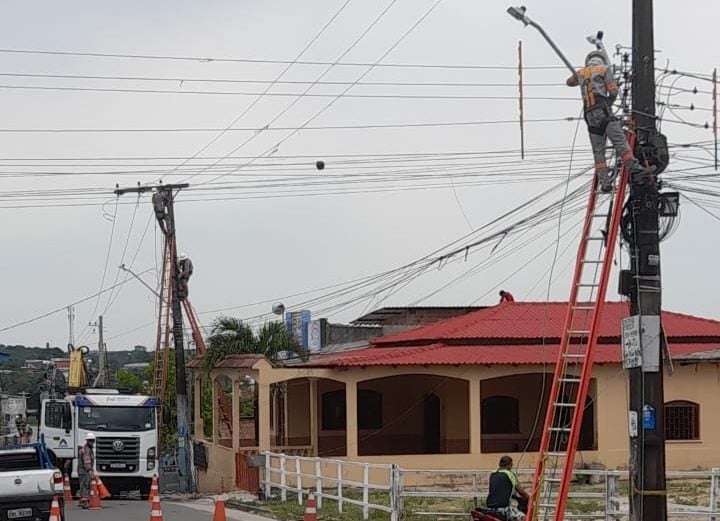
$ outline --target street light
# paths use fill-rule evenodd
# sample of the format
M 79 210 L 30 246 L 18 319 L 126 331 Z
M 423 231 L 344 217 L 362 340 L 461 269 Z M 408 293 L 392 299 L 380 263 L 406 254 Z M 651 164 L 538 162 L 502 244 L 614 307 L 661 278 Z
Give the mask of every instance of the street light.
M 529 25 L 530 21 L 525 14 L 526 10 L 526 6 L 521 6 L 516 8 L 511 6 L 507 10 L 508 14 L 509 14 L 514 18 L 524 23 L 525 26 Z
M 575 68 L 573 66 L 539 24 L 530 19 L 526 14 L 526 6 L 521 6 L 519 7 L 509 7 L 507 10 L 508 14 L 517 20 L 521 22 L 526 26 L 530 25 L 531 26 L 538 30 L 548 43 L 550 45 L 573 75 L 577 75 Z

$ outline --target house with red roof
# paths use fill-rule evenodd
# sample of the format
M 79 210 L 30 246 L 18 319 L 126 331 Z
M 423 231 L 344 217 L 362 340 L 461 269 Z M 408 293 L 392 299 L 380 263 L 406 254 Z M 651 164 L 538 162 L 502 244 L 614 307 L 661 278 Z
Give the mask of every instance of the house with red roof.
M 292 366 L 276 367 L 258 355 L 236 355 L 223 360 L 211 373 L 213 393 L 225 388 L 232 403 L 232 418 L 224 418 L 216 411 L 213 426 L 225 421 L 231 426 L 229 439 L 220 437 L 221 429 L 215 428 L 203 434 L 203 420 L 196 402 L 195 433 L 209 449 L 208 470 L 200 473 L 201 488 L 216 489 L 223 476 L 236 476 L 237 454 L 271 450 L 280 452 L 396 464 L 406 468 L 443 469 L 493 469 L 500 455 L 511 454 L 524 468 L 534 465 L 567 306 L 564 302 L 513 302 L 482 308 L 466 309 L 451 317 L 375 338 L 362 348 L 314 354 L 309 360 Z M 668 469 L 712 468 L 720 466 L 720 416 L 715 402 L 720 394 L 720 321 L 667 311 L 662 316 L 669 350 L 665 371 L 665 423 Z M 621 320 L 630 315 L 627 302 L 609 302 L 604 307 L 599 338 L 592 357 L 595 363 L 579 442 L 578 463 L 600 463 L 611 469 L 628 466 L 628 416 L 627 373 L 622 369 Z M 240 429 L 240 397 L 242 384 L 254 381 L 255 402 L 254 429 Z M 205 372 L 195 371 L 196 401 L 208 381 Z M 201 362 L 195 359 L 190 367 L 199 367 Z

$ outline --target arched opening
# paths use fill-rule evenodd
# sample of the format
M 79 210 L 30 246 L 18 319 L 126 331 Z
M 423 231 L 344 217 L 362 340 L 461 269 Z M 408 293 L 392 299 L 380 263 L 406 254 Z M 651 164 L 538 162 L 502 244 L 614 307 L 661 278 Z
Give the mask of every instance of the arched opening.
M 433 375 L 398 375 L 359 382 L 357 402 L 358 440 L 358 455 L 390 455 L 467 453 L 469 449 L 469 409 L 468 382 L 464 380 Z
M 551 383 L 552 374 L 530 373 L 494 378 L 481 381 L 481 452 L 486 453 L 501 453 L 539 450 Z M 586 400 L 578 443 L 578 450 L 597 450 L 595 411 L 596 381 L 592 379 L 590 385 L 589 395 Z M 551 445 L 562 447 L 567 441 L 567 434 L 561 434 L 551 441 Z M 570 417 L 559 418 L 556 427 L 569 425 Z M 569 394 L 562 399 L 569 400 Z

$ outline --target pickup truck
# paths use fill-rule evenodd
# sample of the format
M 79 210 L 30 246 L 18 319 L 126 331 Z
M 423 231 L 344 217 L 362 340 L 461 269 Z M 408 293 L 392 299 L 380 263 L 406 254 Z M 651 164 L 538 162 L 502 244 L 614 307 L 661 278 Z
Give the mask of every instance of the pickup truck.
M 49 458 L 44 443 L 37 444 L 0 447 L 0 521 L 45 521 L 49 519 L 52 501 L 55 496 L 58 500 L 61 513 L 61 520 L 65 520 L 63 493 L 63 474 L 55 468 Z

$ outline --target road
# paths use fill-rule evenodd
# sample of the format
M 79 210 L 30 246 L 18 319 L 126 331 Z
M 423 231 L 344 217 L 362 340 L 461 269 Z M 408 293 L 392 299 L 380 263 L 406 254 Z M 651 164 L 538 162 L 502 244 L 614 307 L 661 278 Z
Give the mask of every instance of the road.
M 66 507 L 66 521 L 145 521 L 150 519 L 150 505 L 147 501 L 133 500 L 108 500 L 102 502 L 102 510 L 94 511 L 78 509 L 74 504 Z M 164 501 L 161 506 L 164 521 L 213 521 L 213 506 L 210 500 L 201 500 L 196 502 L 183 504 Z M 268 519 L 243 512 L 227 509 L 227 516 L 228 520 L 243 521 L 268 521 Z

